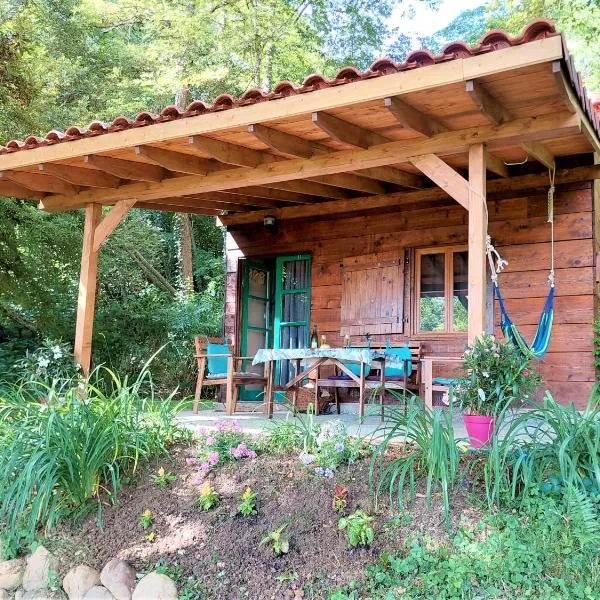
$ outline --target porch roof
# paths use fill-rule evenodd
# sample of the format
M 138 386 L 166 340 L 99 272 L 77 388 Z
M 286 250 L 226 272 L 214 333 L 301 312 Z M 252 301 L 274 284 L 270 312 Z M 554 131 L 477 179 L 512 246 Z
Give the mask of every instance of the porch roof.
M 132 120 L 121 117 L 108 125 L 96 122 L 83 129 L 72 127 L 63 133 L 51 132 L 43 138 L 32 136 L 0 146 L 0 194 L 39 201 L 39 207 L 50 211 L 71 210 L 93 203 L 112 205 L 123 200 L 122 212 L 134 207 L 222 216 L 224 222 L 232 225 L 260 220 L 267 211 L 283 218 L 403 202 L 414 202 L 447 194 L 429 181 L 440 165 L 426 163 L 428 156 L 437 155 L 459 172 L 468 166 L 468 146 L 484 142 L 487 148 L 488 192 L 494 188 L 494 177 L 502 178 L 502 190 L 509 186 L 507 164 L 531 160 L 552 168 L 555 157 L 600 152 L 598 118 L 575 70 L 562 37 L 547 20 L 532 21 L 518 38 L 501 31 L 491 31 L 473 48 L 459 42 L 449 44 L 438 57 L 426 51 L 413 52 L 402 65 L 387 59 L 378 60 L 364 74 L 349 66 L 329 80 L 316 74 L 308 77 L 300 88 L 283 81 L 269 93 L 251 89 L 238 99 L 221 94 L 210 107 L 196 100 L 184 112 L 168 106 L 158 117 L 144 112 Z M 584 176 L 596 175 L 592 166 Z M 538 175 L 538 186 L 548 180 Z M 559 172 L 558 181 L 569 176 Z

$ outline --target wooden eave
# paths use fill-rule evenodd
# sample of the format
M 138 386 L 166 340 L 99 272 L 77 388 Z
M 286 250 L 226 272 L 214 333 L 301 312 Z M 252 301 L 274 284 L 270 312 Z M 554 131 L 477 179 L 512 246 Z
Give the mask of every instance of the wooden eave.
M 94 203 L 110 206 L 127 199 L 127 206 L 221 216 L 226 225 L 258 221 L 269 211 L 284 219 L 319 214 L 319 210 L 342 211 L 344 206 L 376 209 L 385 199 L 411 202 L 432 199 L 440 192 L 422 172 L 422 155 L 436 155 L 459 172 L 467 169 L 469 146 L 480 142 L 486 144 L 488 173 L 508 183 L 506 163 L 536 161 L 541 173 L 557 157 L 600 152 L 596 127 L 580 103 L 581 91 L 573 87 L 560 35 L 553 36 L 474 56 L 251 105 L 0 155 L 0 194 L 38 200 L 42 209 L 53 211 L 72 210 Z

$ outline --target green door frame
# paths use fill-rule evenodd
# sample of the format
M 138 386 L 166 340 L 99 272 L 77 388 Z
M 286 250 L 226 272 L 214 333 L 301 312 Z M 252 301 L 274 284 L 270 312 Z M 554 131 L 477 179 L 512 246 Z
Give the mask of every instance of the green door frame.
M 308 254 L 298 254 L 296 255 L 286 255 L 277 257 L 275 268 L 275 305 L 273 329 L 273 334 L 274 348 L 280 348 L 281 338 L 281 328 L 285 326 L 297 326 L 306 325 L 307 334 L 305 344 L 308 344 L 310 322 L 311 294 L 311 256 Z M 307 287 L 289 290 L 283 289 L 283 266 L 285 262 L 296 261 L 301 260 L 307 261 Z M 302 293 L 307 294 L 308 304 L 306 320 L 282 322 L 283 297 L 290 294 L 299 294 Z M 276 362 L 275 382 L 280 383 L 280 363 Z

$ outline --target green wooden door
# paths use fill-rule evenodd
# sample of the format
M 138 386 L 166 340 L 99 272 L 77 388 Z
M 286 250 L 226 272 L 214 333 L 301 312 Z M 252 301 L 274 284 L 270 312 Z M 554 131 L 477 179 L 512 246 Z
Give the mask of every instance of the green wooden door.
M 271 314 L 272 310 L 272 282 L 273 274 L 272 269 L 262 261 L 252 260 L 246 260 L 244 263 L 242 285 L 241 355 L 246 356 L 254 356 L 258 349 L 270 347 L 273 343 Z M 262 400 L 263 386 L 257 385 L 249 385 L 241 387 L 240 396 L 242 400 Z M 244 370 L 251 370 L 259 374 L 264 373 L 264 365 L 251 366 L 250 361 L 245 361 Z
M 309 338 L 310 316 L 310 273 L 311 261 L 309 255 L 293 255 L 277 257 L 275 267 L 275 308 L 273 334 L 275 348 L 302 348 L 307 346 Z M 281 385 L 293 378 L 295 371 L 290 361 L 277 361 L 276 382 Z

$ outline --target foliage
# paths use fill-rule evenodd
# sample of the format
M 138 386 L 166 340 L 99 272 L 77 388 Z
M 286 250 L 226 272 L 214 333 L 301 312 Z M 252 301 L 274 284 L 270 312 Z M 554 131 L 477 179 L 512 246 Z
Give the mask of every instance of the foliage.
M 260 441 L 260 447 L 267 452 L 275 454 L 285 454 L 298 451 L 302 448 L 303 442 L 302 431 L 296 420 L 290 420 L 286 419 L 277 421 L 272 425 L 270 425 L 266 437 Z
M 249 516 L 257 514 L 256 503 L 256 498 L 257 494 L 249 487 L 247 487 L 241 497 L 242 502 L 238 506 L 238 513 L 244 516 Z
M 257 455 L 253 447 L 255 442 L 250 436 L 243 434 L 242 430 L 237 421 L 220 420 L 215 423 L 215 431 L 209 431 L 204 428 L 197 428 L 198 440 L 192 456 L 186 459 L 187 464 L 199 467 L 196 482 L 201 484 L 212 469 L 217 468 L 229 461 L 238 460 L 245 458 L 254 459 Z
M 335 483 L 332 502 L 332 506 L 335 511 L 339 513 L 343 513 L 346 508 L 349 496 L 349 490 L 345 487 Z
M 80 366 L 75 363 L 70 345 L 59 340 L 45 339 L 40 347 L 31 352 L 27 351 L 24 357 L 14 365 L 23 380 L 36 381 L 51 387 L 55 383 L 60 384 L 66 382 L 71 382 L 81 375 Z
M 441 492 L 445 519 L 449 518 L 449 497 L 452 486 L 456 483 L 459 472 L 459 452 L 455 440 L 451 408 L 446 411 L 430 411 L 417 396 L 407 396 L 406 410 L 392 409 L 386 412 L 386 424 L 379 431 L 383 438 L 372 455 L 369 476 L 370 484 L 374 491 L 376 500 L 387 490 L 391 503 L 396 496 L 399 506 L 414 500 L 418 478 L 425 477 L 427 504 L 439 488 Z M 386 452 L 391 444 L 400 442 L 404 445 L 404 451 L 402 455 L 386 462 Z
M 202 485 L 200 489 L 199 506 L 203 511 L 207 511 L 217 505 L 219 501 L 219 494 L 212 487 L 208 481 L 205 481 Z
M 64 517 L 82 515 L 95 505 L 100 517 L 102 504 L 106 496 L 113 502 L 125 479 L 136 472 L 140 463 L 165 453 L 168 445 L 175 440 L 178 431 L 172 419 L 178 408 L 170 399 L 159 401 L 155 398 L 151 379 L 146 366 L 134 381 L 130 382 L 105 369 L 95 373 L 82 389 L 68 389 L 60 396 L 54 387 L 47 388 L 47 403 L 37 401 L 39 385 L 24 383 L 20 385 L 7 385 L 0 389 L 0 518 L 9 528 L 9 534 L 22 530 L 34 534 L 40 526 L 50 528 Z M 102 378 L 110 378 L 110 391 L 104 391 Z
M 514 400 L 527 400 L 539 386 L 541 381 L 534 368 L 531 360 L 523 356 L 518 349 L 511 344 L 498 342 L 493 335 L 486 334 L 476 340 L 474 344 L 466 348 L 464 355 L 464 373 L 455 386 L 456 397 L 461 407 L 467 414 L 482 415 L 496 415 L 507 407 Z
M 138 516 L 138 522 L 142 527 L 145 530 L 149 529 L 152 526 L 154 518 L 152 512 L 148 509 L 147 509 Z
M 600 374 L 600 317 L 596 317 L 594 321 L 594 355 L 596 372 Z
M 279 556 L 283 554 L 287 554 L 289 551 L 289 536 L 283 533 L 289 523 L 284 523 L 275 530 L 270 532 L 260 541 L 259 546 L 262 546 L 266 544 L 271 544 L 274 555 Z
M 346 530 L 347 541 L 350 548 L 354 548 L 358 546 L 367 546 L 371 544 L 375 536 L 374 531 L 371 525 L 375 518 L 361 510 L 357 510 L 353 513 L 340 519 L 337 526 L 341 530 Z
M 165 471 L 164 467 L 160 467 L 157 471 L 157 473 L 150 476 L 153 482 L 157 487 L 161 489 L 165 489 L 177 480 L 177 476 L 171 472 Z
M 600 556 L 591 544 L 583 541 L 585 532 L 580 523 L 569 518 L 567 508 L 559 502 L 534 495 L 529 498 L 523 512 L 492 512 L 473 525 L 464 523 L 448 544 L 435 544 L 425 536 L 418 535 L 408 539 L 398 555 L 382 554 L 378 563 L 367 568 L 364 581 L 360 582 L 356 591 L 340 590 L 335 598 L 366 597 L 382 600 L 395 597 L 452 599 L 473 598 L 525 598 L 534 597 L 551 599 L 574 598 L 595 598 L 600 581 Z M 351 592 L 360 596 L 350 596 Z
M 580 412 L 573 405 L 562 406 L 547 392 L 542 404 L 512 418 L 503 429 L 501 438 L 495 435 L 485 466 L 485 476 L 487 496 L 490 503 L 498 503 L 527 498 L 534 490 L 552 496 L 568 495 L 572 499 L 579 493 L 590 494 L 596 502 L 600 502 L 600 407 L 592 397 L 584 410 Z

